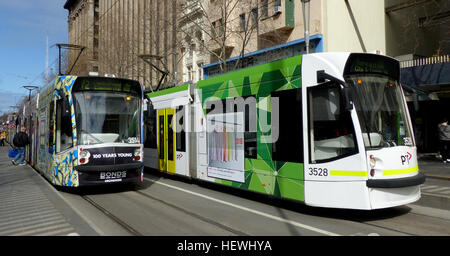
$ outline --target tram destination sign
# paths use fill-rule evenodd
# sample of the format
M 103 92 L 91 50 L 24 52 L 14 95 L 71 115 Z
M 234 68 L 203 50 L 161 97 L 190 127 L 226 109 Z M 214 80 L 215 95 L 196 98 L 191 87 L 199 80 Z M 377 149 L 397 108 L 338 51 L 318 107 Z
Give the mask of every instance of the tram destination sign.
M 73 92 L 82 91 L 105 91 L 122 92 L 132 94 L 137 96 L 141 96 L 141 88 L 139 83 L 135 81 L 124 79 L 115 79 L 100 77 L 79 77 L 76 81 L 74 85 Z
M 344 75 L 365 74 L 376 74 L 385 75 L 395 79 L 399 79 L 399 75 L 400 69 L 399 62 L 392 58 L 381 55 L 371 54 L 351 54 L 348 60 L 344 69 Z

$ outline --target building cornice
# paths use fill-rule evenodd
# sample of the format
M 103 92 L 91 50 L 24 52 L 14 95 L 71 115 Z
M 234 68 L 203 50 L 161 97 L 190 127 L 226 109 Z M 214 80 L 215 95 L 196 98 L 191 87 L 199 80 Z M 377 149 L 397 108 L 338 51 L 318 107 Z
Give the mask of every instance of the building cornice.
M 70 11 L 70 7 L 71 7 L 79 0 L 67 0 L 65 4 L 64 5 L 64 9 L 66 9 Z

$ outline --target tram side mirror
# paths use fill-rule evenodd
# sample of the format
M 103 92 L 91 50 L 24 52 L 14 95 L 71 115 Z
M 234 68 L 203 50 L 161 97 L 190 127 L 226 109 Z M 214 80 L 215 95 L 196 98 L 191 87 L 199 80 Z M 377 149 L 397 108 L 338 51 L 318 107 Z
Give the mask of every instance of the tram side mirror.
M 345 86 L 344 86 L 342 90 L 343 90 L 344 103 L 345 109 L 349 111 L 353 109 L 353 105 L 352 92 L 350 88 Z

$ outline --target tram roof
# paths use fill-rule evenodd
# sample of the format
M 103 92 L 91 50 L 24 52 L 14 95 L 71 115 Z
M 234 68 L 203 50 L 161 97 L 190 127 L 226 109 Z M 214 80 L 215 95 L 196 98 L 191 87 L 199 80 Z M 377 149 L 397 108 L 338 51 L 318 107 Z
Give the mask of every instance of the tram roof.
M 183 91 L 188 90 L 189 86 L 189 84 L 188 83 L 181 85 L 172 87 L 170 88 L 165 89 L 153 92 L 147 94 L 147 96 L 151 98 L 154 97 L 165 95 L 177 92 L 179 92 Z

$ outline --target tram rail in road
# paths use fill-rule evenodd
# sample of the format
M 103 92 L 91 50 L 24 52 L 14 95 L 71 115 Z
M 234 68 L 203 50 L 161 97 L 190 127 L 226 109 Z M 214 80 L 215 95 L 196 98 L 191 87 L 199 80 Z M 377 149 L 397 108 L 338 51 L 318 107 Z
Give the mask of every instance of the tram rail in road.
M 321 229 L 304 224 L 294 221 L 275 216 L 265 213 L 239 205 L 204 195 L 188 190 L 174 186 L 152 179 L 146 177 L 145 179 L 157 184 L 161 185 L 177 190 L 181 192 L 186 193 L 212 201 L 232 207 L 254 214 L 285 223 L 301 228 L 316 232 L 323 235 L 334 236 L 341 236 L 339 234 Z
M 295 207 L 283 203 L 283 200 L 264 200 L 260 201 L 261 197 L 247 195 L 242 198 L 228 193 L 222 193 L 220 188 L 216 189 L 196 183 L 188 183 L 175 179 L 167 179 L 158 175 L 146 175 L 143 187 L 139 186 L 137 190 L 110 190 L 109 192 L 89 194 L 88 198 L 92 201 L 101 212 L 103 218 L 107 217 L 122 227 L 127 234 L 134 235 L 223 235 L 227 236 L 280 235 L 301 236 L 305 235 L 344 236 L 359 236 L 390 235 L 399 236 L 436 235 L 450 234 L 448 211 L 413 205 L 397 207 L 375 211 L 362 211 L 308 207 L 300 204 Z M 103 220 L 92 219 L 88 222 L 96 225 Z M 423 223 L 420 225 L 411 225 L 406 223 Z M 98 231 L 104 227 L 93 227 Z M 107 231 L 98 233 L 109 235 Z

